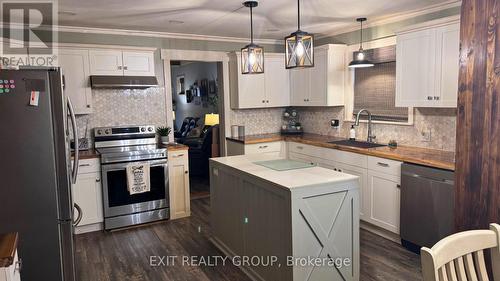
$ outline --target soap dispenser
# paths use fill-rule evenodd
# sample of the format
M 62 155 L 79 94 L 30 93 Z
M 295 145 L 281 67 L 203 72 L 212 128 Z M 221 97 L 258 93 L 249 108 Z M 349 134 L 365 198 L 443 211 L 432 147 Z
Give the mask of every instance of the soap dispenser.
M 351 127 L 349 135 L 349 140 L 350 140 L 354 141 L 356 138 L 356 132 L 354 126 L 355 125 L 351 125 Z

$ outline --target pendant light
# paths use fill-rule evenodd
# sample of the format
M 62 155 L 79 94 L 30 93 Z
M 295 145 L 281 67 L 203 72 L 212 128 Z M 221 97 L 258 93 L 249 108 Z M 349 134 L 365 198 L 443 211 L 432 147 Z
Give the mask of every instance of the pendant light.
M 253 43 L 253 8 L 258 6 L 258 1 L 254 0 L 243 2 L 244 6 L 245 6 L 250 8 L 251 38 L 251 43 L 247 45 L 241 49 L 241 68 L 242 74 L 259 74 L 264 73 L 264 48 Z
M 366 18 L 358 18 L 357 21 L 360 22 L 360 27 L 361 25 L 360 32 L 360 46 L 359 51 L 353 53 L 353 61 L 350 62 L 349 65 L 350 68 L 360 68 L 373 67 L 374 65 L 372 62 L 366 59 L 366 55 L 364 51 L 362 46 L 363 40 L 363 22 L 367 20 Z
M 287 69 L 295 68 L 300 67 L 314 67 L 314 36 L 306 32 L 300 30 L 300 0 L 297 0 L 298 18 L 298 30 L 285 38 L 285 50 L 286 58 L 285 65 Z

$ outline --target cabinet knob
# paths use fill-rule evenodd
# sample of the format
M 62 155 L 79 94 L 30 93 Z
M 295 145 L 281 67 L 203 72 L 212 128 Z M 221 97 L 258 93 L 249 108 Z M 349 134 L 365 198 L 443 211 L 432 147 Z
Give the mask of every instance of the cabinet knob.
M 397 184 L 397 188 L 401 188 L 401 185 L 399 184 Z
M 441 98 L 439 96 L 435 96 L 434 98 L 435 100 L 439 100 Z
M 128 66 L 124 66 L 123 68 L 124 70 L 128 70 Z
M 88 108 L 92 107 L 88 104 L 85 106 Z
M 99 182 L 102 180 L 100 178 L 95 178 L 97 179 L 94 181 Z
M 118 66 L 118 70 L 122 70 L 122 66 Z
M 262 100 L 262 103 L 265 103 L 265 100 Z
M 428 96 L 427 99 L 429 100 L 433 100 L 433 97 L 432 96 Z
M 269 103 L 269 100 L 267 100 L 266 103 Z
M 187 170 L 183 173 L 188 174 L 188 170 Z

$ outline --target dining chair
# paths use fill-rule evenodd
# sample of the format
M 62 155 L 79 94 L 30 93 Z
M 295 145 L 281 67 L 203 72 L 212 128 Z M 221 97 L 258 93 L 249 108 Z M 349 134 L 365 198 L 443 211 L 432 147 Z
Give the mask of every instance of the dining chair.
M 457 233 L 444 238 L 434 245 L 431 249 L 424 247 L 421 250 L 421 256 L 422 270 L 424 281 L 489 281 L 486 266 L 484 251 L 489 249 L 491 254 L 492 269 L 494 281 L 500 281 L 500 224 L 490 224 L 490 230 L 474 230 Z

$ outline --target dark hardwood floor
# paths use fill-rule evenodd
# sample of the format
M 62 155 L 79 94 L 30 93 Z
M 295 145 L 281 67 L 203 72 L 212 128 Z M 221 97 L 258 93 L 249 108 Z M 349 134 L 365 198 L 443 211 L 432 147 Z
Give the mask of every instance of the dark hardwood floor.
M 104 281 L 173 280 L 177 281 L 216 280 L 244 281 L 251 280 L 235 266 L 228 264 L 224 266 L 182 266 L 180 256 L 206 256 L 223 255 L 208 240 L 211 234 L 209 225 L 210 199 L 206 198 L 191 201 L 192 216 L 188 218 L 143 226 L 109 233 L 99 232 L 78 235 L 76 239 L 76 251 L 77 273 L 79 281 Z M 404 249 L 399 245 L 378 236 L 362 230 L 361 235 L 361 281 L 406 281 L 421 280 L 419 256 Z M 175 266 L 166 266 L 150 267 L 150 256 L 178 256 Z

